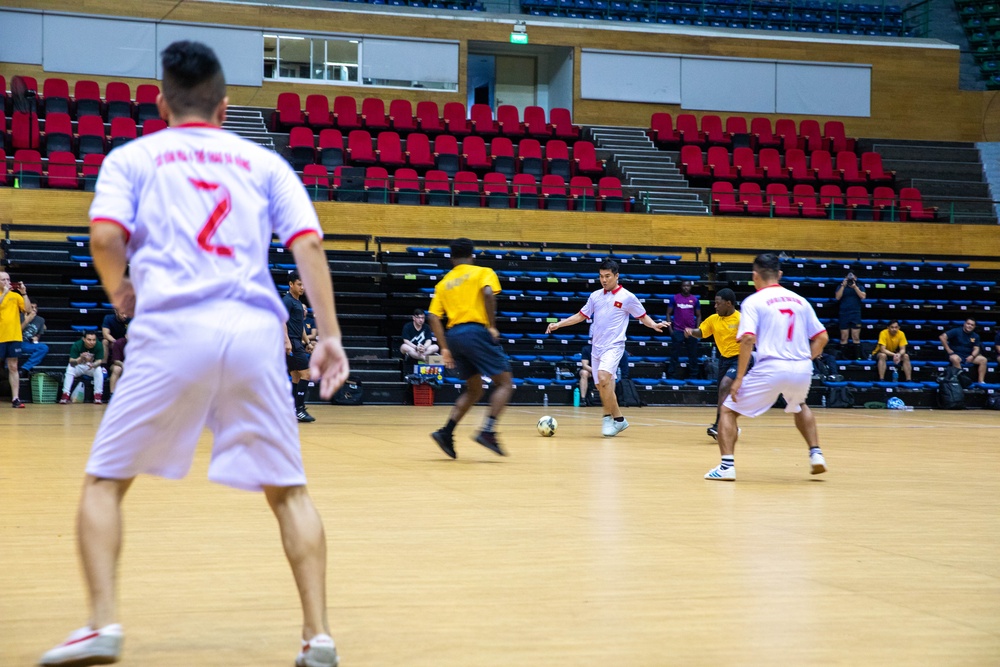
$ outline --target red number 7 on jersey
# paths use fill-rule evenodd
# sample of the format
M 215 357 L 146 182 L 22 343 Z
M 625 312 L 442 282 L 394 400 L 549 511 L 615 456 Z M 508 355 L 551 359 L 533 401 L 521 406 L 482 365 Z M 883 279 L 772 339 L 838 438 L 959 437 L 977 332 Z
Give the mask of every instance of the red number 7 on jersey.
M 220 196 L 217 204 L 197 236 L 198 246 L 207 252 L 224 257 L 232 257 L 236 254 L 232 247 L 212 244 L 211 239 L 215 234 L 222 222 L 232 209 L 232 203 L 230 193 L 223 185 L 195 179 L 188 179 L 198 190 L 211 191 L 218 191 Z
M 792 340 L 794 328 L 795 320 L 795 314 L 793 310 L 789 309 L 780 309 L 779 312 L 786 315 L 790 317 L 790 322 L 788 327 L 787 338 L 788 342 Z

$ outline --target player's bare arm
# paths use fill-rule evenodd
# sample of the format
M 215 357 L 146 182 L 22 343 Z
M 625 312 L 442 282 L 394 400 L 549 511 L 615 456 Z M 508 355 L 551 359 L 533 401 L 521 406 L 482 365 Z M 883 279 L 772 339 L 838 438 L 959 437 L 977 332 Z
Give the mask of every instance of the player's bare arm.
M 815 336 L 810 340 L 811 358 L 814 359 L 818 358 L 823 352 L 829 340 L 829 335 L 824 331 Z M 742 347 L 741 349 L 741 357 L 742 355 Z
M 491 336 L 495 342 L 499 340 L 499 332 L 496 326 L 496 302 L 495 295 L 491 286 L 488 285 L 483 287 L 482 291 L 487 318 L 489 323 L 488 330 Z
M 581 313 L 578 312 L 558 322 L 550 323 L 547 328 L 545 333 L 550 334 L 560 328 L 571 326 L 578 323 L 586 321 L 586 317 Z
M 427 323 L 430 327 L 438 341 L 443 362 L 447 368 L 454 368 L 454 360 L 448 347 L 443 324 L 438 316 L 434 313 L 427 311 Z
M 106 293 L 115 307 L 126 316 L 133 316 L 135 307 L 135 294 L 131 281 L 124 276 L 127 266 L 126 241 L 126 231 L 117 225 L 106 222 L 96 221 L 91 224 L 90 245 L 95 268 L 100 278 Z
M 642 316 L 639 320 L 643 325 L 656 331 L 662 333 L 664 329 L 670 329 L 672 325 L 668 322 L 656 322 L 647 314 Z
M 303 283 L 310 295 L 320 339 L 310 359 L 310 371 L 311 379 L 320 381 L 320 395 L 325 400 L 329 399 L 348 377 L 350 370 L 348 360 L 342 345 L 341 333 L 335 307 L 333 287 L 326 258 L 320 237 L 314 234 L 305 234 L 297 238 L 290 247 Z

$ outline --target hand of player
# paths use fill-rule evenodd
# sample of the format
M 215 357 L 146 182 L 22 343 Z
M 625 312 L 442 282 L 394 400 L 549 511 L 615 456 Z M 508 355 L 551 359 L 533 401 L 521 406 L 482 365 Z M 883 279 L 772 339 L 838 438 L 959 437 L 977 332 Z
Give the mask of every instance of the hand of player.
M 134 314 L 136 298 L 133 284 L 129 278 L 123 278 L 117 290 L 110 296 L 113 305 L 117 309 L 126 317 L 132 317 Z
M 284 346 L 285 350 L 286 356 L 290 356 L 292 354 L 293 348 L 292 344 L 289 338 L 286 337 Z
M 558 328 L 558 323 L 551 323 L 547 326 L 546 330 L 546 334 L 550 334 L 556 331 L 559 327 Z
M 893 360 L 894 364 L 898 364 L 901 358 L 901 357 L 900 353 L 895 353 L 893 356 Z
M 451 353 L 449 349 L 442 349 L 441 354 L 444 365 L 448 368 L 454 368 L 455 366 L 454 360 Z
M 690 328 L 685 328 L 684 330 L 684 334 L 685 338 L 690 338 L 693 334 L 693 330 Z
M 494 327 L 489 327 L 488 330 L 489 333 L 494 342 L 499 342 L 500 338 L 500 333 L 498 329 Z
M 970 355 L 965 359 L 965 363 L 972 363 L 973 361 L 973 357 L 974 356 Z
M 742 384 L 742 378 L 737 378 L 733 380 L 730 389 L 730 397 L 735 403 L 737 400 L 737 394 Z
M 320 395 L 323 400 L 329 400 L 333 395 L 348 378 L 350 370 L 348 360 L 340 339 L 333 337 L 327 337 L 318 342 L 310 358 L 309 367 L 311 380 L 320 382 Z

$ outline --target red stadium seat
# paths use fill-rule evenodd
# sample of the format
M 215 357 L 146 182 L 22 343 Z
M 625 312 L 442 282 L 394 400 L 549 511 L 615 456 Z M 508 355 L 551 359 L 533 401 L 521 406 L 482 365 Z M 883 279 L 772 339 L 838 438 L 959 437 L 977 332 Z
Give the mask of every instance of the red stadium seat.
M 319 94 L 309 94 L 306 99 L 305 114 L 308 125 L 315 130 L 320 130 L 332 127 L 333 120 L 329 105 L 329 100 L 327 96 Z
M 814 183 L 816 180 L 815 172 L 808 165 L 803 149 L 793 148 L 786 150 L 785 156 L 785 165 L 789 173 L 790 179 L 795 182 Z
M 846 191 L 846 205 L 848 213 L 848 218 L 854 220 L 872 220 L 876 219 L 876 215 L 873 211 L 871 197 L 866 187 L 857 185 L 848 187 Z
M 115 117 L 111 119 L 110 148 L 115 148 L 137 138 L 137 130 L 135 121 L 130 117 Z
M 861 170 L 863 171 L 870 184 L 891 185 L 895 180 L 895 171 L 884 171 L 881 156 L 878 152 L 864 152 L 861 156 Z
M 494 172 L 490 172 L 484 175 L 483 182 L 483 198 L 487 207 L 492 208 L 510 208 L 511 203 L 509 186 L 506 177 L 502 174 Z
M 304 126 L 300 126 L 291 128 L 289 138 L 290 162 L 294 170 L 298 171 L 302 171 L 306 165 L 316 163 L 316 139 L 311 128 Z M 328 166 L 324 166 L 324 170 L 328 170 Z
M 330 128 L 322 130 L 319 135 L 318 148 L 318 160 L 329 172 L 345 164 L 345 154 L 343 137 L 340 131 L 335 129 Z
M 749 135 L 750 133 L 748 129 L 746 117 L 741 116 L 730 116 L 726 118 L 725 131 L 731 138 L 735 135 Z
M 564 180 L 570 178 L 571 174 L 571 165 L 568 148 L 566 142 L 560 139 L 550 139 L 545 146 L 545 173 L 557 175 L 561 176 Z
M 711 209 L 713 214 L 718 215 L 742 215 L 745 211 L 745 207 L 738 199 L 732 183 L 727 181 L 718 181 L 712 184 L 711 193 Z
M 514 148 L 511 139 L 501 136 L 493 139 L 490 143 L 489 152 L 494 171 L 502 174 L 508 179 L 512 179 L 517 170 L 517 164 L 514 153 Z M 524 141 L 528 140 L 522 140 L 522 146 Z M 538 176 L 540 179 L 540 172 Z
M 329 201 L 331 198 L 331 192 L 329 175 L 326 169 L 322 165 L 314 164 L 306 164 L 302 170 L 302 177 L 303 183 L 312 200 L 315 201 Z
M 758 150 L 769 148 L 778 149 L 782 145 L 780 139 L 773 134 L 770 118 L 756 117 L 751 120 L 750 131 L 754 138 L 754 142 Z
M 883 186 L 874 187 L 872 198 L 872 205 L 877 215 L 876 219 L 884 221 L 897 221 L 901 220 L 900 204 L 897 200 L 895 191 L 891 187 Z
M 692 114 L 679 114 L 676 119 L 676 128 L 684 145 L 695 145 L 700 147 L 704 147 L 706 142 L 705 137 L 698 127 L 698 119 Z
M 461 164 L 457 140 L 455 136 L 448 134 L 443 134 L 436 137 L 434 141 L 434 149 L 435 165 L 437 170 L 441 170 L 453 177 L 460 169 Z
M 106 116 L 109 121 L 114 118 L 133 118 L 133 107 L 130 88 L 127 83 L 116 81 L 107 83 L 105 95 Z
M 407 163 L 413 168 L 421 171 L 435 168 L 435 161 L 431 149 L 430 142 L 427 135 L 415 132 L 408 135 L 406 141 L 406 151 Z
M 363 126 L 368 129 L 374 134 L 380 132 L 389 128 L 389 120 L 386 114 L 384 102 L 382 99 L 369 97 L 362 100 L 361 117 Z
M 416 171 L 411 168 L 404 167 L 396 170 L 393 176 L 393 194 L 392 201 L 399 204 L 412 205 L 420 205 L 422 202 L 419 179 Z
M 538 179 L 542 178 L 544 165 L 541 146 L 537 139 L 521 139 L 521 141 L 518 146 L 518 171 L 521 173 L 529 174 Z M 551 140 L 549 146 L 553 142 L 558 142 L 564 146 L 566 144 L 560 140 Z M 567 168 L 568 166 L 568 155 L 567 157 Z M 556 147 L 558 150 L 558 143 Z
M 799 145 L 809 154 L 827 147 L 821 132 L 819 122 L 814 119 L 804 119 L 800 122 L 799 129 Z
M 459 171 L 455 176 L 453 180 L 453 188 L 455 203 L 461 207 L 480 207 L 482 204 L 477 176 L 473 172 L 465 171 Z
M 51 188 L 68 189 L 79 189 L 80 185 L 79 181 L 75 156 L 69 152 L 62 151 L 50 153 L 48 157 L 48 185 Z
M 49 112 L 46 117 L 44 141 L 46 155 L 54 152 L 73 151 L 73 132 L 71 119 L 67 113 L 59 112 Z
M 141 84 L 136 87 L 135 103 L 137 124 L 141 124 L 150 119 L 159 119 L 160 116 L 156 101 L 160 93 L 158 86 L 151 84 Z
M 519 209 L 538 209 L 540 206 L 540 200 L 538 186 L 535 177 L 529 174 L 522 173 L 513 175 L 512 188 L 512 206 Z
M 730 146 L 732 142 L 729 136 L 723 130 L 721 118 L 716 115 L 710 114 L 702 117 L 701 122 L 701 130 L 706 142 L 710 146 L 714 145 L 719 146 Z
M 20 149 L 15 152 L 13 163 L 12 176 L 21 188 L 30 189 L 36 189 L 41 187 L 43 170 L 40 153 L 36 150 L 30 149 Z
M 560 175 L 552 174 L 544 175 L 541 181 L 541 193 L 542 199 L 541 203 L 543 208 L 551 210 L 569 210 L 571 203 L 567 193 L 567 189 L 565 179 Z
M 467 136 L 462 141 L 462 170 L 474 171 L 480 174 L 484 173 L 492 169 L 492 162 L 487 154 L 485 143 L 482 136 Z
M 11 146 L 15 151 L 20 150 L 34 150 L 40 148 L 40 140 L 39 125 L 37 113 L 33 112 L 14 111 L 11 122 Z
M 859 171 L 857 156 L 852 152 L 843 151 L 837 154 L 837 168 L 841 173 L 842 182 L 846 185 L 857 185 L 866 184 L 868 180 L 866 175 Z
M 604 175 L 605 165 L 604 160 L 597 159 L 594 145 L 588 141 L 577 141 L 573 146 L 573 172 L 577 175 L 586 175 L 592 177 L 599 177 Z
M 416 123 L 417 127 L 420 131 L 432 136 L 444 132 L 445 128 L 439 113 L 437 103 L 432 101 L 419 101 L 416 107 Z
M 651 120 L 650 135 L 653 142 L 660 148 L 675 148 L 681 144 L 681 138 L 678 132 L 674 129 L 672 116 L 668 113 L 664 112 L 658 112 L 651 115 Z
M 766 216 L 770 214 L 770 207 L 763 195 L 759 183 L 745 182 L 740 185 L 739 190 L 739 199 L 745 207 L 746 214 L 754 216 Z
M 83 157 L 83 163 L 81 173 L 84 190 L 90 192 L 94 191 L 100 168 L 103 162 L 104 154 L 88 154 Z
M 332 116 L 334 125 L 343 132 L 348 132 L 361 128 L 361 120 L 358 114 L 357 105 L 355 98 L 350 96 L 336 96 L 334 102 Z
M 84 116 L 79 119 L 77 127 L 78 137 L 78 152 L 80 156 L 93 153 L 107 153 L 107 146 L 104 122 L 102 118 L 98 116 Z
M 798 206 L 793 203 L 790 195 L 785 184 L 781 183 L 769 183 L 766 188 L 766 194 L 767 202 L 771 208 L 772 215 L 776 217 L 800 217 L 800 211 Z
M 275 111 L 272 114 L 271 127 L 272 131 L 289 131 L 291 127 L 305 124 L 305 117 L 302 111 L 300 98 L 297 93 L 289 92 L 279 93 Z
M 900 188 L 899 199 L 899 204 L 902 211 L 901 219 L 911 221 L 935 221 L 938 217 L 938 207 L 925 207 L 923 203 L 920 191 L 916 188 Z
M 588 176 L 575 176 L 571 178 L 569 185 L 569 193 L 571 198 L 574 203 L 574 209 L 580 211 L 597 211 L 596 198 L 593 183 Z
M 376 139 L 377 145 L 377 155 L 379 164 L 387 168 L 394 168 L 405 166 L 406 161 L 399 135 L 395 132 L 391 131 L 384 131 L 379 133 Z
M 839 185 L 833 184 L 826 184 L 820 186 L 819 197 L 819 206 L 824 209 L 826 218 L 831 219 L 847 219 L 846 199 Z
M 547 139 L 552 136 L 552 129 L 546 121 L 545 112 L 543 108 L 538 106 L 527 106 L 524 111 L 524 132 L 527 136 L 541 140 Z
M 450 181 L 447 173 L 440 170 L 430 170 L 425 174 L 424 181 L 424 194 L 425 200 L 428 205 L 441 206 L 452 206 L 452 197 Z
M 746 147 L 736 147 L 733 151 L 733 165 L 740 180 L 746 180 L 758 182 L 763 181 L 765 177 L 764 171 L 755 164 L 755 155 L 752 148 Z
M 774 134 L 781 142 L 782 149 L 786 152 L 790 149 L 800 148 L 798 136 L 795 121 L 791 119 L 784 118 L 776 120 Z
M 816 197 L 816 193 L 812 185 L 806 184 L 796 184 L 793 189 L 793 203 L 799 205 L 800 209 L 800 216 L 807 218 L 823 218 L 826 214 L 823 209 L 819 207 Z
M 567 108 L 556 107 L 549 110 L 549 122 L 555 137 L 571 142 L 579 138 L 581 131 L 578 125 L 573 124 L 571 114 Z
M 846 137 L 844 124 L 840 121 L 827 121 L 824 125 L 824 129 L 823 133 L 827 143 L 827 148 L 834 154 L 844 151 L 849 151 L 854 152 L 855 148 L 855 139 Z
M 606 212 L 625 212 L 630 204 L 625 199 L 621 182 L 617 177 L 611 176 L 600 177 L 597 189 L 597 194 L 599 206 L 599 210 Z
M 380 166 L 372 166 L 367 168 L 365 178 L 364 188 L 365 194 L 365 201 L 371 203 L 389 203 L 389 199 L 390 182 L 387 170 Z
M 834 165 L 833 160 L 829 152 L 825 150 L 814 150 L 810 156 L 810 166 L 813 170 L 818 181 L 822 183 L 841 183 L 841 175 Z
M 60 78 L 46 78 L 43 83 L 43 89 L 42 104 L 44 113 L 46 117 L 51 113 L 63 113 L 68 115 L 70 112 L 70 99 L 68 82 L 64 79 Z
M 161 130 L 167 129 L 167 122 L 160 118 L 149 118 L 142 122 L 142 136 L 146 136 Z
M 517 107 L 512 105 L 499 105 L 497 109 L 497 126 L 501 135 L 518 138 L 525 135 L 525 129 L 520 120 L 519 113 Z
M 683 145 L 680 151 L 680 170 L 691 182 L 707 183 L 712 180 L 711 173 L 704 161 L 704 156 L 701 148 L 695 145 Z
M 472 133 L 471 125 L 466 116 L 466 110 L 465 105 L 460 102 L 449 102 L 444 105 L 442 118 L 445 130 L 455 136 L 460 138 Z
M 417 130 L 416 120 L 415 119 L 412 106 L 410 100 L 400 99 L 394 99 L 390 101 L 389 110 L 389 125 L 398 133 L 402 136 Z
M 483 137 L 490 138 L 499 134 L 499 125 L 493 118 L 493 112 L 490 106 L 486 104 L 473 104 L 470 113 L 470 121 L 473 132 Z
M 734 181 L 738 179 L 738 172 L 734 169 L 730 163 L 730 158 L 728 149 L 722 146 L 709 146 L 707 153 L 706 163 L 714 179 Z
M 7 158 L 5 150 L 0 145 L 0 186 L 7 185 L 9 178 L 8 180 Z M 2 87 L 2 77 L 0 77 L 0 87 Z M 0 104 L 2 104 L 2 99 L 0 99 Z
M 365 130 L 354 130 L 349 133 L 348 137 L 347 148 L 348 162 L 355 165 L 372 165 L 377 161 L 377 157 L 373 149 L 371 135 Z
M 100 89 L 97 82 L 89 80 L 78 80 L 74 85 L 74 107 L 77 120 L 78 119 L 85 116 L 100 116 L 102 107 Z
M 776 148 L 765 148 L 760 150 L 759 157 L 759 166 L 764 173 L 767 181 L 779 181 L 783 182 L 789 180 L 789 173 L 785 166 L 782 165 L 780 154 Z

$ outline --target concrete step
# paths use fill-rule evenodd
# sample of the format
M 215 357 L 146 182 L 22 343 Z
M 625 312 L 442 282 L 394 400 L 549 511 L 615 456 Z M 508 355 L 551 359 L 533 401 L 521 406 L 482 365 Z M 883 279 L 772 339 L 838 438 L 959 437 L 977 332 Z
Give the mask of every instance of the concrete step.
M 872 148 L 882 156 L 883 160 L 943 161 L 950 162 L 980 163 L 980 152 L 975 146 L 961 147 L 931 146 L 915 146 L 875 143 Z
M 914 178 L 929 178 L 943 180 L 979 182 L 983 182 L 983 172 L 982 165 L 978 162 L 959 162 L 911 160 L 883 159 L 883 167 L 888 170 L 895 170 L 898 175 Z
M 652 190 L 668 187 L 677 188 L 689 188 L 690 186 L 686 180 L 680 178 L 676 179 L 648 178 L 629 178 L 629 185 L 643 189 Z
M 910 178 L 908 179 L 897 179 L 897 187 L 914 187 L 919 189 L 923 196 L 954 197 L 990 198 L 991 196 L 989 184 L 984 182 L 956 181 L 921 178 Z

